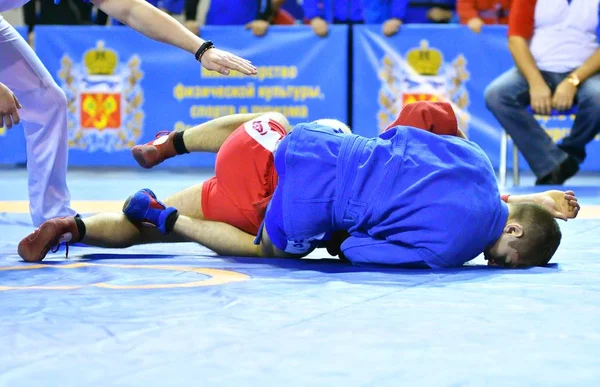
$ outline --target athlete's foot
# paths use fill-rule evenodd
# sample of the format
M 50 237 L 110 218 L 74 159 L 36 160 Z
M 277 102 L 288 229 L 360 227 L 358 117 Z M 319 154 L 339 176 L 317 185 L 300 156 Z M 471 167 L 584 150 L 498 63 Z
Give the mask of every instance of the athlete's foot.
M 149 189 L 142 189 L 127 199 L 123 207 L 123 212 L 128 219 L 133 222 L 139 222 L 153 224 L 161 233 L 166 234 L 172 230 L 174 224 L 177 219 L 178 215 L 177 209 L 173 207 L 167 207 L 157 199 L 155 194 Z
M 74 217 L 67 217 L 65 218 L 57 218 L 46 221 L 39 227 L 20 242 L 18 246 L 18 253 L 21 258 L 28 262 L 37 262 L 42 261 L 50 250 L 57 251 L 60 243 L 67 242 L 67 255 L 69 242 L 78 242 L 80 239 L 80 234 Z
M 174 145 L 174 138 L 177 132 L 169 132 L 164 131 L 157 133 L 155 140 L 142 145 L 137 145 L 132 148 L 132 155 L 139 165 L 144 168 L 149 169 L 161 163 L 165 160 L 173 157 L 178 154 Z

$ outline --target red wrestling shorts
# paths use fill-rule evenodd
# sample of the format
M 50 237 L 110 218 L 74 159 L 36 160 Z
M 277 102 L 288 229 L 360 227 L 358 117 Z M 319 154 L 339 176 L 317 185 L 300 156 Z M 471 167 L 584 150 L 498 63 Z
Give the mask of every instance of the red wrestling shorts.
M 202 209 L 205 219 L 227 223 L 248 233 L 256 235 L 265 215 L 266 208 L 277 184 L 277 176 L 274 166 L 274 153 L 276 145 L 286 134 L 285 129 L 277 122 L 267 119 L 258 119 L 246 123 L 235 130 L 223 144 L 217 154 L 215 168 L 215 176 L 204 183 L 202 189 Z

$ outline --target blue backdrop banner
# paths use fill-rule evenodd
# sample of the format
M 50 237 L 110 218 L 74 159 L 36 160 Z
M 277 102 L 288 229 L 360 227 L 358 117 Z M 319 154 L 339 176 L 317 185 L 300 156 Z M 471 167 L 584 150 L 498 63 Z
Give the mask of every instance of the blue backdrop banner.
M 470 139 L 478 143 L 487 153 L 496 169 L 499 165 L 501 128 L 491 113 L 487 110 L 483 96 L 485 87 L 499 75 L 514 65 L 507 46 L 506 28 L 502 26 L 487 27 L 478 35 L 461 26 L 413 26 L 403 26 L 400 33 L 390 39 L 382 35 L 380 26 L 354 26 L 353 57 L 353 124 L 355 132 L 368 136 L 375 136 L 395 118 L 403 105 L 411 102 L 425 100 L 445 100 L 451 102 L 458 117 L 461 128 L 465 129 Z M 558 141 L 567 134 L 573 122 L 573 115 L 562 115 L 548 119 L 538 118 L 551 137 Z M 597 137 L 588 148 L 588 157 L 581 169 L 600 170 L 600 144 Z M 521 155 L 521 169 L 529 169 Z M 507 164 L 512 167 L 512 156 Z
M 234 73 L 227 77 L 202 69 L 189 53 L 150 40 L 126 27 L 74 27 L 38 26 L 36 30 L 37 54 L 68 96 L 70 164 L 77 166 L 136 166 L 128 150 L 135 144 L 151 141 L 157 131 L 180 130 L 226 114 L 248 112 L 279 111 L 286 115 L 292 124 L 324 117 L 346 120 L 348 99 L 347 67 L 348 30 L 346 26 L 331 26 L 328 38 L 317 38 L 308 26 L 273 26 L 265 37 L 257 38 L 242 27 L 203 27 L 202 38 L 213 40 L 219 47 L 251 59 L 258 68 L 258 75 L 249 77 Z M 403 104 L 421 100 L 448 100 L 452 102 L 462 127 L 487 153 L 497 169 L 499 162 L 501 127 L 484 105 L 483 92 L 492 80 L 513 65 L 507 46 L 506 27 L 486 27 L 478 36 L 462 26 L 413 26 L 404 26 L 399 34 L 391 38 L 383 37 L 380 26 L 354 26 L 353 43 L 353 129 L 360 134 L 374 137 L 395 117 Z M 25 146 L 22 125 L 9 132 L 0 128 L 0 142 L 7 151 L 0 153 L 0 164 L 25 162 Z M 564 115 L 548 118 L 540 117 L 540 121 L 556 141 L 568 134 L 574 115 Z M 195 154 L 170 160 L 165 167 L 193 166 L 213 167 L 214 154 Z M 600 144 L 597 137 L 588 148 L 588 156 L 582 170 L 600 170 Z M 527 170 L 527 164 L 522 159 L 521 167 Z
M 21 164 L 26 162 L 26 146 L 24 134 L 24 129 L 22 123 L 9 130 L 0 125 L 0 164 Z M 16 29 L 25 40 L 27 36 L 27 27 L 16 27 Z M 0 78 L 0 82 L 5 81 Z
M 348 33 L 346 26 L 333 26 L 327 39 L 317 38 L 309 28 L 273 27 L 263 39 L 255 37 L 243 27 L 203 27 L 202 38 L 214 41 L 219 48 L 234 52 L 253 61 L 258 68 L 257 76 L 250 77 L 235 73 L 227 76 L 203 70 L 192 54 L 150 40 L 126 27 L 70 27 L 40 26 L 36 31 L 37 53 L 68 96 L 69 106 L 70 165 L 85 166 L 135 166 L 129 150 L 135 144 L 151 141 L 158 131 L 183 129 L 226 114 L 252 112 L 281 111 L 293 124 L 322 117 L 347 119 L 347 61 Z M 213 166 L 214 154 L 194 154 L 169 160 L 164 166 Z

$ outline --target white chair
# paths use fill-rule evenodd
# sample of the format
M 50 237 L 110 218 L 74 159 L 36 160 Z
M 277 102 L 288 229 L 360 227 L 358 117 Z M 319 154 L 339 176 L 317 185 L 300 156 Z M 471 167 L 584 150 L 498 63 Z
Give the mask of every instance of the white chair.
M 500 186 L 505 187 L 507 178 L 507 170 L 508 150 L 509 136 L 504 130 L 501 137 L 500 152 L 499 180 Z M 519 157 L 519 151 L 515 143 L 513 142 L 512 152 L 513 158 L 513 186 L 519 186 L 520 182 Z

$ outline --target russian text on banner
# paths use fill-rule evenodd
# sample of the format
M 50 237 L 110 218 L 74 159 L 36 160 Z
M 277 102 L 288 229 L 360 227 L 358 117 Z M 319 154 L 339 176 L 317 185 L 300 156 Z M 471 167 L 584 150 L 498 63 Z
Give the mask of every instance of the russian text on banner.
M 67 94 L 69 105 L 69 120 L 70 164 L 85 166 L 135 166 L 129 150 L 133 145 L 151 141 L 156 132 L 163 130 L 181 130 L 223 115 L 248 112 L 280 111 L 295 123 L 327 116 L 345 120 L 347 107 L 347 26 L 334 26 L 326 39 L 317 38 L 309 28 L 285 27 L 271 28 L 265 38 L 257 38 L 242 27 L 205 27 L 202 31 L 202 38 L 215 41 L 217 46 L 252 60 L 259 70 L 257 76 L 249 77 L 235 72 L 227 76 L 204 70 L 191 54 L 150 40 L 126 27 L 102 28 L 86 27 L 41 27 L 36 30 L 38 53 Z M 181 166 L 210 167 L 214 165 L 214 154 L 193 154 L 171 160 L 163 165 L 171 167 Z

